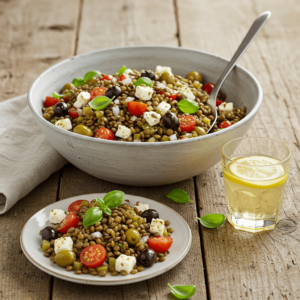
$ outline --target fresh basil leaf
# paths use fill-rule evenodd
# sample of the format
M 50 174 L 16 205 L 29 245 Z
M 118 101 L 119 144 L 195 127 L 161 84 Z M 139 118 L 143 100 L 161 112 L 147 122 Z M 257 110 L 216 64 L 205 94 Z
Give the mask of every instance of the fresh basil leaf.
M 121 204 L 122 204 L 125 197 L 125 193 L 121 191 L 115 190 L 117 191 L 112 191 L 108 193 L 104 196 L 104 200 L 107 207 L 111 208 L 109 209 L 113 209 L 115 208 Z
M 103 212 L 109 215 L 111 215 L 111 209 L 105 205 L 105 206 L 102 207 Z
M 65 99 L 63 98 L 67 95 L 71 95 L 72 93 L 71 92 L 67 92 L 63 94 L 59 94 L 55 92 L 53 92 L 52 95 L 54 98 L 59 99 Z
M 89 80 L 95 77 L 100 75 L 101 74 L 100 72 L 96 70 L 92 70 L 85 74 L 84 79 L 84 83 L 85 83 Z
M 190 100 L 186 99 L 182 99 L 184 100 L 179 101 L 177 105 L 178 105 L 179 109 L 184 113 L 192 114 L 197 112 L 199 110 L 199 106 L 197 102 Z
M 216 228 L 220 226 L 224 223 L 225 219 L 225 216 L 222 214 L 208 214 L 200 218 L 196 217 L 204 227 L 209 228 Z
M 99 96 L 90 101 L 89 105 L 95 110 L 101 110 L 108 106 L 115 97 L 114 97 L 111 99 L 105 96 Z
M 168 193 L 167 197 L 177 203 L 181 203 L 180 204 L 189 202 L 193 202 L 195 201 L 191 201 L 189 195 L 184 190 L 180 189 L 174 189 L 174 190 L 169 193 Z
M 177 285 L 171 286 L 168 282 L 168 285 L 170 288 L 172 294 L 178 299 L 187 299 L 193 296 L 196 291 L 196 286 L 194 285 L 185 285 L 179 286 L 181 285 Z
M 118 78 L 120 76 L 126 71 L 127 67 L 126 66 L 122 66 L 124 67 L 121 67 L 117 73 Z
M 96 202 L 100 207 L 101 209 L 103 205 L 104 207 L 105 205 L 105 204 L 104 200 L 98 197 L 96 197 Z
M 147 77 L 140 77 L 134 84 L 135 88 L 136 87 L 143 84 L 150 87 L 153 87 L 153 83 L 151 79 Z
M 98 207 L 90 207 L 86 212 L 83 219 L 83 226 L 86 227 L 93 225 L 98 222 L 102 220 L 103 216 L 103 214 L 102 210 Z
M 118 245 L 124 250 L 125 250 L 125 249 L 124 245 L 119 243 Z
M 76 87 L 80 86 L 84 84 L 84 79 L 81 77 L 77 77 L 75 78 L 74 78 L 72 82 L 75 86 Z

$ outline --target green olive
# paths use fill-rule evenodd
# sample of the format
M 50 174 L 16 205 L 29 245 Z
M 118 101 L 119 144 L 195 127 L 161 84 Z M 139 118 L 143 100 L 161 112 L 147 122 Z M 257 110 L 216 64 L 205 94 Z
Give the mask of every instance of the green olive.
M 73 268 L 76 272 L 76 270 L 81 270 L 82 268 L 82 264 L 83 266 L 82 262 L 76 261 L 74 261 L 73 264 Z
M 197 80 L 196 81 L 202 82 L 202 78 L 201 74 L 196 71 L 192 71 L 188 73 L 185 78 L 189 80 L 193 81 Z
M 42 251 L 45 252 L 50 248 L 50 242 L 47 240 L 43 240 L 42 243 Z
M 96 84 L 100 82 L 98 81 L 97 77 L 96 77 L 94 78 L 93 78 L 85 82 L 85 84 L 90 85 L 91 85 L 91 86 Z
M 111 272 L 115 271 L 115 269 L 116 259 L 112 257 L 109 257 L 109 263 L 108 270 Z
M 96 270 L 98 274 L 102 271 L 108 272 L 108 265 L 101 265 L 101 266 L 96 268 Z
M 206 135 L 207 134 L 205 130 L 201 127 L 200 126 L 196 126 L 194 130 L 195 130 L 198 135 Z
M 131 228 L 127 230 L 125 234 L 126 234 L 126 240 L 129 245 L 135 245 L 140 241 L 141 237 L 141 236 L 138 230 Z
M 160 80 L 164 81 L 168 84 L 174 84 L 174 82 L 175 84 L 174 75 L 168 72 L 165 72 L 161 74 L 160 79 Z
M 62 250 L 56 254 L 54 258 L 55 263 L 60 266 L 63 267 L 71 266 L 76 259 L 76 257 L 75 253 L 69 250 Z
M 63 93 L 68 90 L 72 90 L 76 89 L 75 85 L 72 83 L 67 83 L 63 86 L 62 90 L 62 94 Z
M 93 135 L 93 131 L 89 128 L 86 126 L 82 125 L 78 125 L 74 128 L 73 132 L 79 134 L 92 137 Z

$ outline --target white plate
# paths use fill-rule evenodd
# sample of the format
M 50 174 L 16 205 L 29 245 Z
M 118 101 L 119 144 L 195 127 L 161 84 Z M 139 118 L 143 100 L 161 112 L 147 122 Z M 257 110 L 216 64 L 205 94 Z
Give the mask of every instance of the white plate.
M 164 220 L 169 220 L 174 231 L 172 235 L 173 240 L 173 244 L 170 250 L 170 254 L 167 256 L 165 261 L 161 263 L 156 263 L 151 267 L 135 275 L 131 274 L 124 276 L 119 275 L 113 276 L 108 273 L 106 277 L 94 276 L 90 274 L 83 274 L 77 275 L 72 271 L 69 272 L 55 264 L 51 262 L 49 258 L 44 257 L 43 253 L 40 246 L 41 242 L 41 238 L 39 231 L 45 227 L 51 225 L 49 221 L 49 214 L 52 209 L 62 209 L 67 212 L 69 204 L 79 199 L 85 199 L 90 201 L 98 197 L 103 198 L 105 194 L 101 193 L 93 194 L 81 195 L 56 202 L 44 208 L 31 217 L 24 226 L 21 233 L 20 241 L 23 252 L 30 262 L 43 271 L 51 275 L 61 279 L 82 284 L 99 285 L 123 285 L 150 279 L 168 271 L 177 265 L 187 254 L 191 246 L 192 237 L 190 228 L 183 218 L 172 209 L 158 202 L 147 198 L 136 196 L 126 194 L 125 198 L 130 200 L 131 204 L 135 204 L 138 200 L 139 202 L 149 204 L 150 208 L 157 210 L 160 217 Z

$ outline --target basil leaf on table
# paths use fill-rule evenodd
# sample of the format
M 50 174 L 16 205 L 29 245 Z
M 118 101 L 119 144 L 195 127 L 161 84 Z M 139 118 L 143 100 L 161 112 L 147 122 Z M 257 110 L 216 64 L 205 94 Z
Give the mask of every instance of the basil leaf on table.
M 134 84 L 135 87 L 139 86 L 143 84 L 150 87 L 153 87 L 153 83 L 151 79 L 147 77 L 140 77 Z
M 112 191 L 106 194 L 103 199 L 105 203 L 108 208 L 113 209 L 122 204 L 125 197 L 125 193 L 121 191 L 115 190 L 117 191 Z
M 180 110 L 185 113 L 191 114 L 195 113 L 199 110 L 199 106 L 197 102 L 191 100 L 185 99 L 182 100 L 177 103 L 179 104 L 177 104 Z
M 177 285 L 171 286 L 168 282 L 168 285 L 170 288 L 172 294 L 178 299 L 187 299 L 193 296 L 196 291 L 196 286 L 194 285 L 185 285 L 179 286 L 181 285 Z
M 86 227 L 93 225 L 98 222 L 102 220 L 103 216 L 103 211 L 98 207 L 90 207 L 86 212 L 83 219 L 83 226 Z
M 85 74 L 84 79 L 84 83 L 85 83 L 89 80 L 95 77 L 100 75 L 101 73 L 97 70 L 92 70 Z
M 115 97 L 114 97 L 111 99 L 105 96 L 99 96 L 90 101 L 89 105 L 95 110 L 101 110 L 108 106 Z
M 126 66 L 122 66 L 124 67 L 121 67 L 117 73 L 118 78 L 120 76 L 126 71 L 127 67 Z
M 189 202 L 193 202 L 195 201 L 191 201 L 189 195 L 184 190 L 180 189 L 174 189 L 174 190 L 170 192 L 167 196 L 167 197 L 177 203 L 181 204 Z
M 81 77 L 77 77 L 75 78 L 74 78 L 72 82 L 75 86 L 76 87 L 83 85 L 85 83 L 83 78 Z
M 225 216 L 222 214 L 208 214 L 200 218 L 196 217 L 204 227 L 214 229 L 212 228 L 216 228 L 220 226 L 224 223 L 225 219 Z

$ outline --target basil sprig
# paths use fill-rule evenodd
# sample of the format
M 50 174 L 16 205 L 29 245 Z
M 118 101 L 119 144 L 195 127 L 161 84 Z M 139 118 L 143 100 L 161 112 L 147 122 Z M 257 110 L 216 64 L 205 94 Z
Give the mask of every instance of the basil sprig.
M 119 191 L 115 190 L 117 191 L 112 191 L 106 194 L 103 199 L 97 197 L 96 200 L 97 206 L 89 208 L 86 212 L 83 219 L 83 226 L 86 227 L 90 226 L 96 223 L 101 221 L 103 217 L 103 213 L 105 213 L 109 215 L 111 215 L 111 209 L 113 209 L 122 204 L 125 196 L 124 192 Z
M 191 201 L 189 195 L 184 190 L 180 189 L 174 189 L 174 190 L 169 193 L 168 193 L 167 197 L 177 203 L 184 204 L 182 203 L 193 202 L 195 201 Z
M 80 86 L 84 84 L 84 79 L 81 77 L 77 77 L 75 78 L 74 78 L 72 82 L 75 86 L 76 87 Z
M 115 97 L 111 98 L 111 99 L 105 96 L 97 96 L 99 97 L 95 97 L 92 101 L 89 102 L 90 107 L 91 107 L 95 110 L 101 110 L 108 106 Z
M 53 91 L 52 96 L 57 99 L 62 99 L 67 95 L 71 95 L 71 92 L 68 92 L 64 94 L 59 94 L 55 92 L 54 93 Z
M 95 77 L 100 75 L 101 73 L 101 72 L 97 70 L 94 70 L 87 72 L 84 77 L 85 78 L 79 77 L 74 78 L 72 82 L 75 86 L 76 87 L 80 86 L 87 82 L 89 80 Z
M 178 105 L 179 109 L 184 113 L 192 114 L 197 112 L 199 110 L 199 106 L 198 103 L 192 100 L 186 99 L 182 99 L 184 100 L 179 101 L 177 105 Z
M 150 87 L 153 87 L 153 83 L 151 79 L 147 77 L 140 77 L 134 84 L 135 87 L 139 86 L 143 84 Z
M 168 282 L 168 285 L 170 288 L 171 293 L 178 299 L 187 299 L 193 296 L 196 291 L 196 286 L 194 285 L 177 285 L 171 286 Z
M 127 67 L 126 66 L 122 66 L 124 67 L 121 67 L 117 73 L 118 78 L 120 76 L 126 71 Z
M 225 216 L 222 214 L 208 214 L 200 218 L 196 217 L 204 227 L 209 228 L 216 228 L 220 226 L 224 223 L 225 219 Z

